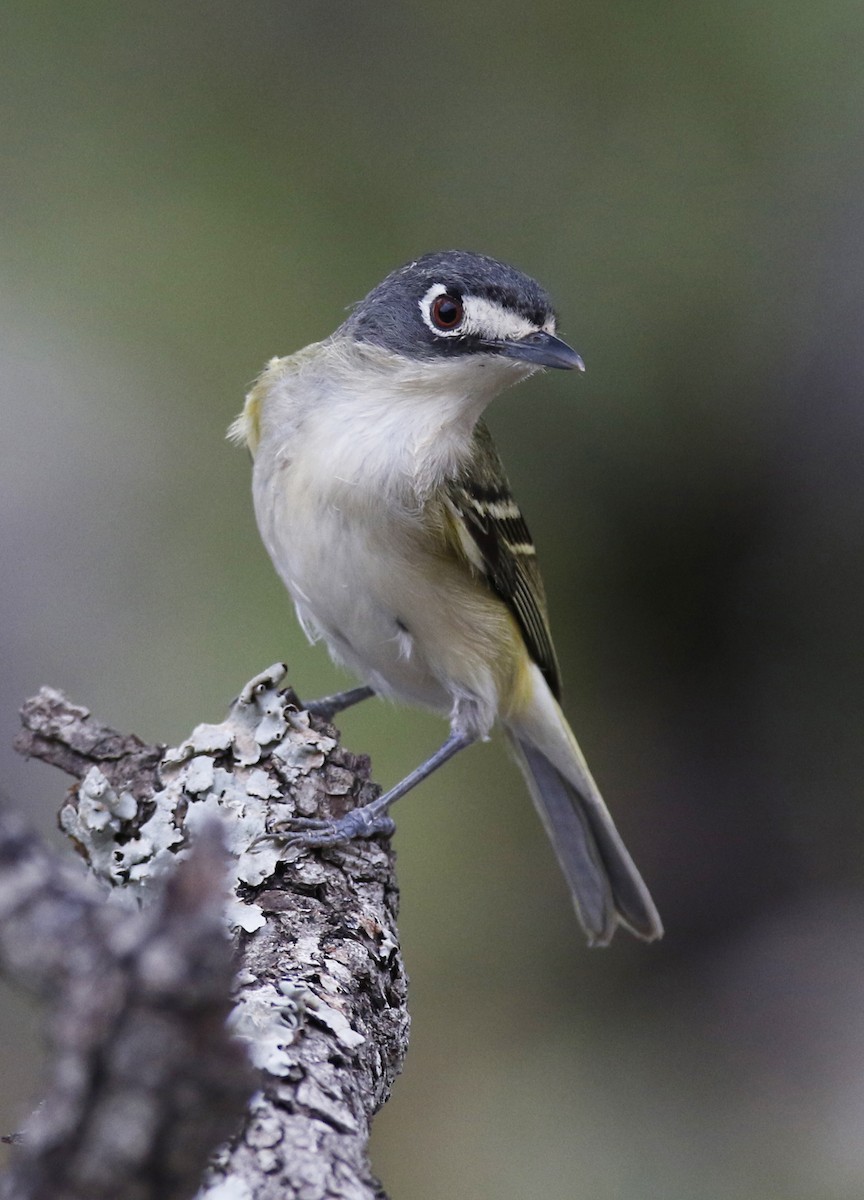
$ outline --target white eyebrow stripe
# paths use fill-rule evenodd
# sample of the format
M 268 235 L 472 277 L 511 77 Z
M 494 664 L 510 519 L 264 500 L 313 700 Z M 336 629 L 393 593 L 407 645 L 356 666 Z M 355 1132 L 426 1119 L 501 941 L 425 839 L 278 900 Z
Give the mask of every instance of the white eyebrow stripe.
M 489 340 L 511 340 L 525 337 L 537 331 L 539 327 L 528 319 L 501 306 L 485 298 L 477 296 L 465 295 L 463 299 L 466 316 L 460 331 Z

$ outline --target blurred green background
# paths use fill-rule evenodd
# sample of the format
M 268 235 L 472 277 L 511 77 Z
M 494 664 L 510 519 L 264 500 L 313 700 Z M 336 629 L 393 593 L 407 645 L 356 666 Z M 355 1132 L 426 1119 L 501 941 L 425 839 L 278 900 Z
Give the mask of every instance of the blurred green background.
M 49 832 L 66 780 L 11 753 L 18 704 L 44 682 L 59 686 L 118 728 L 175 744 L 200 720 L 216 720 L 251 674 L 284 656 L 300 694 L 317 695 L 344 683 L 320 649 L 307 647 L 254 530 L 246 457 L 223 437 L 263 361 L 324 336 L 386 271 L 426 249 L 465 247 L 496 255 L 539 277 L 558 301 L 562 332 L 586 358 L 585 379 L 552 373 L 502 397 L 489 416 L 541 551 L 573 725 L 667 922 L 665 942 L 648 948 L 621 935 L 607 952 L 588 952 L 524 788 L 499 742 L 473 749 L 399 807 L 398 853 L 414 1027 L 409 1063 L 376 1127 L 374 1164 L 395 1198 L 544 1196 L 552 1200 L 858 1200 L 864 1190 L 864 903 L 862 771 L 864 160 L 864 7 L 858 2 L 701 5 L 643 0 L 462 4 L 248 0 L 186 5 L 5 0 L 0 18 L 0 256 L 2 775 L 6 792 Z M 441 721 L 372 703 L 342 719 L 347 746 L 372 753 L 378 780 L 392 783 L 442 739 Z M 36 1089 L 38 1019 L 27 999 L 3 991 L 1 1129 L 14 1129 Z

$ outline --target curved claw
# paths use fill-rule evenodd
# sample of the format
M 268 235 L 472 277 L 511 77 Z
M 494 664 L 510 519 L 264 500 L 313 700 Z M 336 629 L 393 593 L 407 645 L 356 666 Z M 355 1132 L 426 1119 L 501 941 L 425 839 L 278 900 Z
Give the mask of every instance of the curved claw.
M 286 838 L 289 844 L 301 845 L 307 848 L 337 845 L 359 838 L 368 838 L 380 835 L 390 836 L 395 828 L 395 823 L 388 815 L 365 811 L 362 807 L 350 811 L 337 820 L 319 820 L 304 818 L 295 818 L 290 823 L 291 827 Z

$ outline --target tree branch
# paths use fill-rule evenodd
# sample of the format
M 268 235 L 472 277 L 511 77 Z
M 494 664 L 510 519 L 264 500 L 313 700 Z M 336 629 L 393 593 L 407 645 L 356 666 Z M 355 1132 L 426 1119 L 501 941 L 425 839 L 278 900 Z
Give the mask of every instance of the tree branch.
M 2 1179 L 2 1195 L 10 1199 L 135 1196 L 169 1198 L 190 1196 L 213 1147 L 237 1126 L 252 1086 L 251 1072 L 238 1044 L 226 1031 L 233 959 L 222 919 L 225 857 L 218 827 L 211 823 L 197 840 L 194 850 L 169 880 L 157 902 L 141 913 L 106 904 L 100 890 L 42 847 L 9 812 L 0 809 L 0 962 L 6 974 L 51 999 L 49 1084 L 44 1100 L 27 1124 L 10 1172 Z
M 101 904 L 122 931 L 161 917 L 184 930 L 190 959 L 223 941 L 213 930 L 206 934 L 187 914 L 223 874 L 189 851 L 215 819 L 221 822 L 230 865 L 231 894 L 225 908 L 238 952 L 230 1028 L 245 1045 L 258 1074 L 258 1088 L 241 1123 L 210 1164 L 199 1195 L 210 1200 L 340 1197 L 363 1200 L 384 1195 L 368 1164 L 367 1143 L 371 1119 L 386 1098 L 403 1061 L 407 1040 L 406 984 L 395 927 L 397 899 L 392 852 L 378 840 L 312 854 L 284 843 L 284 825 L 294 816 L 335 816 L 372 797 L 368 760 L 343 751 L 331 726 L 301 710 L 292 691 L 278 691 L 285 669 L 280 663 L 248 683 L 221 725 L 200 725 L 182 745 L 167 752 L 106 728 L 51 688 L 25 704 L 18 748 L 68 770 L 80 781 L 61 811 L 60 822 L 101 881 L 144 902 L 141 915 Z M 44 1144 L 46 1101 L 26 1131 L 7 1196 L 42 1196 L 27 1181 L 52 1169 Z M 13 969 L 44 986 L 63 947 L 32 934 L 9 942 L 33 947 L 6 954 L 0 933 L 0 952 Z M 97 1024 L 113 1046 L 114 1020 L 74 1017 L 67 1039 L 76 1045 Z M 144 1136 L 135 1107 L 113 1110 L 114 1126 L 133 1142 Z M 125 1188 L 112 1183 L 112 1198 L 148 1196 L 131 1174 Z M 147 994 L 136 969 L 123 978 L 122 995 Z M 97 1123 L 86 1094 L 75 1128 Z M 198 1034 L 208 1042 L 218 1021 L 200 1022 Z M 50 1196 L 102 1196 L 110 1193 L 79 1189 Z M 160 1128 L 175 1121 L 170 1101 L 165 1101 Z M 152 901 L 166 875 L 172 879 L 161 903 Z M 113 988 L 98 984 L 113 1015 Z M 198 988 L 187 980 L 180 993 L 196 997 Z M 78 972 L 95 987 L 89 964 Z M 142 1042 L 142 1069 L 153 1056 Z M 166 1136 L 167 1172 L 174 1152 Z M 160 1197 L 193 1193 L 162 1189 Z

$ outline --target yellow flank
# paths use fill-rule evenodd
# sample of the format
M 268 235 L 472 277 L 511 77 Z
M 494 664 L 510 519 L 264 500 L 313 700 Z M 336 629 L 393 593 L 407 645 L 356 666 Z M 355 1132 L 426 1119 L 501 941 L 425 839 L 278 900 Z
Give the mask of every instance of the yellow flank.
M 500 716 L 505 722 L 517 718 L 529 708 L 534 698 L 534 674 L 532 670 L 533 663 L 524 642 L 518 623 L 508 609 L 508 617 L 513 630 L 514 639 L 517 639 L 521 652 L 513 657 L 510 678 L 505 688 L 501 692 Z
M 465 529 L 464 523 L 448 503 L 429 507 L 439 519 L 430 521 L 431 528 L 438 526 L 445 559 L 456 560 L 463 571 L 473 579 L 476 589 L 476 604 L 475 617 L 479 618 L 484 608 L 495 613 L 497 651 L 492 653 L 490 660 L 496 680 L 501 718 L 505 721 L 519 716 L 532 702 L 534 686 L 531 657 L 518 621 L 504 600 L 492 589 L 476 544 Z M 450 606 L 451 622 L 454 614 Z

